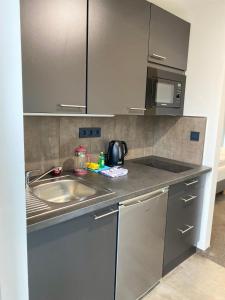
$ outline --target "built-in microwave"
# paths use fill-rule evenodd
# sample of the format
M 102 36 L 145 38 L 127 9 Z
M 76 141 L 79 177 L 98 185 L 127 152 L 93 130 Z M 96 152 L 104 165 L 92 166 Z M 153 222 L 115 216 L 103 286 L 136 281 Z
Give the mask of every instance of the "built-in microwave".
M 146 103 L 147 114 L 160 115 L 183 115 L 184 100 L 185 92 L 186 77 L 184 74 L 151 67 L 149 65 L 147 73 Z

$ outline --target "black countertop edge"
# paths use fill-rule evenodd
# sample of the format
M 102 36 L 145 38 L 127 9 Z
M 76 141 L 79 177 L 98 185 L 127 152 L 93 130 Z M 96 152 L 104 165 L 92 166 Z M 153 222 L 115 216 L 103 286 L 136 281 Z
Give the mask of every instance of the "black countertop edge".
M 122 193 L 118 192 L 112 195 L 112 197 L 108 199 L 100 201 L 96 203 L 90 204 L 92 202 L 87 203 L 87 206 L 81 208 L 76 206 L 73 211 L 67 212 L 62 212 L 58 215 L 53 217 L 46 217 L 46 219 L 39 221 L 35 221 L 35 218 L 29 225 L 29 220 L 27 226 L 27 232 L 29 233 L 43 229 L 60 223 L 68 221 L 74 218 L 79 217 L 83 215 L 92 213 L 98 210 L 104 209 L 110 206 L 115 205 L 122 201 L 124 201 L 137 196 L 168 186 L 181 182 L 185 180 L 188 180 L 196 176 L 202 175 L 211 171 L 211 168 L 204 166 L 197 166 L 193 169 L 176 175 L 171 175 L 171 179 L 163 180 L 160 183 L 143 188 L 137 189 L 135 191 Z M 158 170 L 158 172 L 161 172 L 165 174 L 165 171 Z M 148 167 L 147 166 L 148 170 L 153 168 Z M 111 180 L 108 177 L 107 180 Z

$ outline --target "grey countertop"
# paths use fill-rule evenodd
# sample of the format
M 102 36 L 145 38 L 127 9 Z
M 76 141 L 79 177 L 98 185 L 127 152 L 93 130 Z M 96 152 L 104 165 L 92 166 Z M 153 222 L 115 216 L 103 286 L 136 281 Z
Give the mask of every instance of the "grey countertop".
M 211 170 L 209 167 L 194 165 L 179 162 L 179 164 L 192 167 L 191 169 L 180 173 L 174 173 L 140 164 L 142 158 L 140 159 L 130 160 L 125 162 L 124 168 L 128 168 L 128 175 L 118 178 L 109 178 L 102 175 L 90 172 L 84 176 L 86 183 L 111 190 L 115 193 L 106 196 L 106 197 L 97 198 L 92 200 L 82 202 L 67 209 L 61 210 L 48 209 L 45 213 L 39 213 L 37 212 L 27 219 L 28 232 L 39 230 L 71 219 L 77 217 L 102 209 L 133 197 L 159 189 L 194 177 L 208 172 Z M 172 160 L 162 159 L 166 162 Z M 28 192 L 28 200 L 30 195 Z

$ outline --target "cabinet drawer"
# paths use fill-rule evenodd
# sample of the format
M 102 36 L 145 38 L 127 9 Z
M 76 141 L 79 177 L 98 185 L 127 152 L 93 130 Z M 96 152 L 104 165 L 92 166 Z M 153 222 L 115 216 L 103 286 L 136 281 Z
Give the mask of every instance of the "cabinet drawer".
M 168 203 L 167 214 L 167 226 L 172 226 L 175 221 L 176 224 L 180 224 L 185 221 L 184 220 L 189 223 L 194 222 L 195 218 L 196 218 L 197 208 L 199 204 L 200 200 L 199 192 L 195 191 L 190 194 L 190 193 L 177 194 L 172 197 L 169 197 Z
M 202 182 L 201 178 L 199 177 L 195 177 L 191 179 L 189 179 L 187 180 L 177 184 L 171 186 L 170 189 L 170 194 L 187 193 L 187 194 L 193 192 L 193 191 L 201 188 Z
M 192 247 L 195 241 L 196 237 L 196 229 L 194 225 L 190 224 L 186 224 L 186 222 L 182 222 L 184 223 L 179 225 L 178 224 L 172 228 L 167 228 L 166 232 L 164 258 L 164 266 L 175 260 Z
M 177 205 L 172 208 L 168 206 L 167 217 L 166 235 L 171 235 L 177 237 L 186 236 L 186 234 L 196 228 L 197 224 L 197 214 L 200 201 L 199 202 L 199 197 L 196 197 L 196 198 L 187 203 L 184 202 L 180 199 L 178 198 L 174 200 L 177 201 Z M 192 230 L 185 230 L 192 226 Z M 182 231 L 186 231 L 183 234 Z M 193 240 L 193 243 L 195 243 L 195 240 Z

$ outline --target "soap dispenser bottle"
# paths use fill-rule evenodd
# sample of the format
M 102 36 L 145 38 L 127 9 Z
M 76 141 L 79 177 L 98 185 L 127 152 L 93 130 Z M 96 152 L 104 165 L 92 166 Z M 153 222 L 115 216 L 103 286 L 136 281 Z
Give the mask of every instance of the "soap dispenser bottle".
M 105 164 L 105 157 L 103 152 L 101 152 L 99 156 L 98 162 L 100 170 L 102 168 L 104 168 Z

